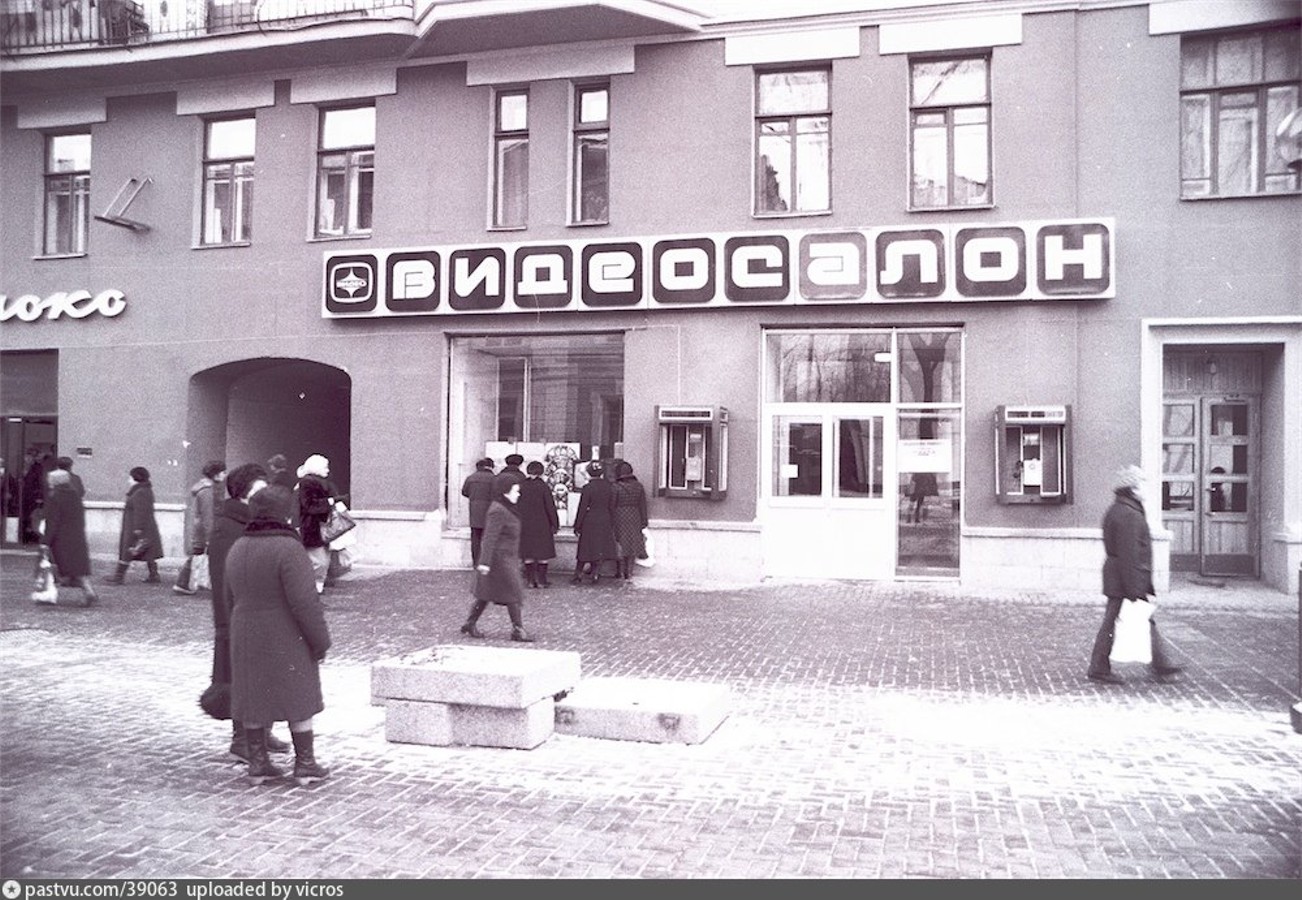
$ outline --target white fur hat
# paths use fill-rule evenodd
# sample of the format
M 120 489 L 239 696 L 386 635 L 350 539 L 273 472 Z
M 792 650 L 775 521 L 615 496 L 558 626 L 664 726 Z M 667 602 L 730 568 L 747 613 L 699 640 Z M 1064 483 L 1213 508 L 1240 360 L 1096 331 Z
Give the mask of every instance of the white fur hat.
M 1114 479 L 1114 490 L 1128 489 L 1132 491 L 1138 491 L 1145 479 L 1144 472 L 1139 466 L 1132 464 L 1119 469 L 1116 473 Z
M 327 458 L 319 454 L 313 454 L 306 459 L 302 465 L 297 468 L 297 475 L 300 479 L 309 474 L 324 478 L 328 477 L 329 467 L 329 462 Z

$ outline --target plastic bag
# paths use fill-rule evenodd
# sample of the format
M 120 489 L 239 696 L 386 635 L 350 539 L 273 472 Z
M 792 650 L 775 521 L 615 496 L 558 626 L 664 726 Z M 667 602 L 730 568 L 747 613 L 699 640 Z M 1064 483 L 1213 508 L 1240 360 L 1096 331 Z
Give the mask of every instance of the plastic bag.
M 58 600 L 58 587 L 54 575 L 53 567 L 48 555 L 48 550 L 42 546 L 40 557 L 38 561 L 34 588 L 31 598 L 34 603 L 56 604 Z
M 645 550 L 645 557 L 639 557 L 635 561 L 638 566 L 647 567 L 653 567 L 655 563 L 654 547 L 652 537 L 647 529 L 643 529 L 643 539 Z
M 1122 600 L 1122 606 L 1114 627 L 1114 638 L 1109 660 L 1115 663 L 1135 662 L 1147 664 L 1152 661 L 1152 646 L 1150 620 L 1153 613 L 1153 604 L 1147 600 L 1137 599 Z
M 190 588 L 196 590 L 211 590 L 210 569 L 208 556 L 204 554 L 195 554 L 191 559 L 191 573 Z
M 357 538 L 355 529 L 350 529 L 343 534 L 332 541 L 328 542 L 328 548 L 332 551 L 350 550 L 356 546 L 357 542 Z

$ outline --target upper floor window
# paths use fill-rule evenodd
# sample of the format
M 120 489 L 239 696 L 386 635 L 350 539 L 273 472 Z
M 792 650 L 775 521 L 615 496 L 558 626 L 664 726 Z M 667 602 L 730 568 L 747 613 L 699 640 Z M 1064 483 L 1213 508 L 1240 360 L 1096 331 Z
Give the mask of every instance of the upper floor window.
M 374 158 L 376 129 L 375 108 L 373 104 L 361 106 L 327 109 L 321 110 L 318 159 L 316 235 L 320 237 L 366 234 L 371 233 L 374 180 Z
M 528 170 L 529 150 L 528 107 L 529 96 L 526 90 L 514 90 L 498 92 L 495 98 L 494 143 L 493 227 L 523 227 L 527 224 L 529 176 Z
M 203 173 L 203 214 L 201 242 L 206 245 L 250 242 L 254 179 L 255 118 L 250 115 L 245 117 L 205 121 Z
M 1181 44 L 1181 197 L 1236 196 L 1299 190 L 1299 175 L 1277 151 L 1274 135 L 1281 121 L 1299 106 L 1299 30 L 1296 22 L 1288 26 L 1213 35 L 1187 36 Z
M 606 223 L 609 219 L 609 87 L 605 85 L 576 87 L 574 95 L 573 144 L 573 222 L 578 223 Z
M 91 134 L 86 132 L 47 136 L 44 184 L 45 212 L 43 254 L 80 254 L 86 251 L 88 230 L 91 156 Z
M 910 69 L 911 184 L 910 209 L 922 209 L 988 205 L 993 202 L 990 151 L 990 96 L 989 59 L 984 57 L 911 61 Z
M 830 69 L 815 69 L 758 73 L 756 91 L 756 191 L 755 214 L 822 212 L 830 210 L 830 160 L 831 138 Z

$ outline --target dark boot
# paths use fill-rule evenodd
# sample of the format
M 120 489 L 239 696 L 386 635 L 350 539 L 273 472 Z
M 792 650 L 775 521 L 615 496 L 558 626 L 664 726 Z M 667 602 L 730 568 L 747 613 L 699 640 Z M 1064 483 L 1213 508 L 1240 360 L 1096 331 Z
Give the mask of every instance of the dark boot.
M 284 776 L 284 772 L 269 761 L 266 741 L 267 729 L 246 727 L 245 732 L 248 751 L 248 763 L 246 779 L 250 785 L 257 786 L 262 784 L 269 780 L 278 779 Z
M 152 560 L 147 562 L 148 574 L 145 580 L 148 583 L 160 583 L 161 580 L 158 568 L 157 562 Z
M 633 562 L 631 557 L 624 557 L 622 564 L 622 576 L 624 580 L 631 580 L 631 575 Z
M 83 593 L 83 606 L 88 607 L 98 602 L 98 596 L 93 587 L 91 580 L 88 576 L 82 576 L 76 579 Z
M 250 759 L 247 739 L 244 727 L 241 723 L 232 721 L 232 737 L 229 752 L 234 756 L 242 760 L 247 763 Z
M 600 578 L 600 573 L 601 561 L 595 561 L 590 564 L 590 570 L 589 579 L 591 583 L 595 584 L 599 582 Z
M 535 562 L 525 562 L 524 565 L 526 583 L 531 588 L 538 588 L 539 584 L 537 579 L 536 566 Z
M 293 779 L 301 788 L 324 780 L 329 777 L 329 770 L 317 763 L 314 757 L 314 735 L 313 731 L 291 732 L 291 737 L 296 755 L 293 773 Z
M 475 600 L 472 605 L 466 623 L 461 626 L 460 632 L 474 638 L 482 638 L 485 636 L 483 632 L 477 628 L 477 621 L 487 606 L 487 601 Z
M 574 571 L 570 583 L 574 585 L 578 585 L 582 583 L 582 578 L 586 565 L 586 563 L 576 562 Z
M 518 603 L 507 604 L 507 610 L 512 626 L 511 640 L 518 642 L 534 642 L 534 638 L 525 631 L 522 620 L 521 605 Z
M 118 585 L 122 585 L 129 565 L 129 563 L 119 561 L 114 574 L 104 577 L 104 583 Z
M 540 562 L 536 564 L 539 577 L 539 581 L 542 588 L 548 588 L 551 586 L 547 576 L 548 568 L 548 564 L 545 562 Z
M 269 727 L 266 736 L 266 745 L 269 753 L 281 754 L 288 753 L 291 748 L 290 744 L 276 737 Z

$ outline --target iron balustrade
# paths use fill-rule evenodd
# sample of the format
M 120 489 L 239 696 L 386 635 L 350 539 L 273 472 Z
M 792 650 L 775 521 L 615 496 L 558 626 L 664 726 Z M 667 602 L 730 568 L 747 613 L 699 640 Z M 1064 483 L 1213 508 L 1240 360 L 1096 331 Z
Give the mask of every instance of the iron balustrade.
M 413 19 L 415 0 L 215 0 L 23 0 L 0 0 L 0 50 L 5 56 L 82 49 L 102 49 L 115 46 L 129 47 L 154 42 L 273 30 L 286 30 L 330 22 L 373 19 Z

